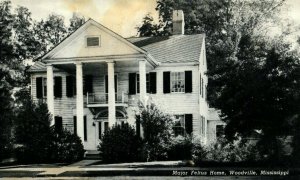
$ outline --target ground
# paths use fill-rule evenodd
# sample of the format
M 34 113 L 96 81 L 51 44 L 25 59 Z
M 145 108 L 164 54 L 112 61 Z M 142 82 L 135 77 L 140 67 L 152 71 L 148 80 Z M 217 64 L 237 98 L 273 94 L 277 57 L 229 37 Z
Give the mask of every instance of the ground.
M 28 165 L 8 166 L 0 167 L 0 179 L 30 179 L 34 178 L 43 179 L 113 179 L 199 179 L 201 175 L 201 179 L 251 179 L 300 179 L 300 169 L 264 169 L 267 171 L 277 171 L 282 173 L 282 175 L 264 176 L 258 176 L 262 169 L 252 168 L 217 168 L 190 167 L 183 161 L 163 161 L 140 163 L 130 163 L 108 164 L 99 164 L 97 160 L 84 160 L 73 164 L 64 166 L 58 165 Z M 228 176 L 232 170 L 233 170 L 239 173 L 246 172 L 256 172 L 251 176 Z M 288 176 L 283 174 L 288 173 Z

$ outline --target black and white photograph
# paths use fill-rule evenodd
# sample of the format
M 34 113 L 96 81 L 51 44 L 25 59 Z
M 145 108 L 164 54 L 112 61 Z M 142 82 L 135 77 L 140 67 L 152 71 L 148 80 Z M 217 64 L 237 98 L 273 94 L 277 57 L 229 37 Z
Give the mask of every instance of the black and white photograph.
M 188 179 L 300 179 L 300 0 L 26 0 L 0 0 L 0 179 Z

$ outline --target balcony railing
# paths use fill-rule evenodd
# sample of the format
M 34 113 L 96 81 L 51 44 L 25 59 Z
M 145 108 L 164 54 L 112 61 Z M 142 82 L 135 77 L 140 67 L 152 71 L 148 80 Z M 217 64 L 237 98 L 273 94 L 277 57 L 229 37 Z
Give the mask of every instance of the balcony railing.
M 108 104 L 108 95 L 109 97 L 108 93 L 87 93 L 87 104 Z M 117 92 L 119 93 L 115 93 L 115 103 L 128 103 L 128 95 L 124 92 L 119 92 L 121 93 Z

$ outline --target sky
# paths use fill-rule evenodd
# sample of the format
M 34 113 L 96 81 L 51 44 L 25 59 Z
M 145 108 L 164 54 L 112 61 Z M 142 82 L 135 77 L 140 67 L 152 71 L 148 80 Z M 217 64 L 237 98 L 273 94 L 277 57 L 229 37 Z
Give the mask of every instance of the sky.
M 74 11 L 81 14 L 87 18 L 91 18 L 95 20 L 124 37 L 136 36 L 137 32 L 136 27 L 141 24 L 143 18 L 148 12 L 157 20 L 158 15 L 155 10 L 156 4 L 156 0 L 11 0 L 14 8 L 19 5 L 27 7 L 30 11 L 34 20 L 46 19 L 49 14 L 53 13 L 65 16 L 65 21 L 67 24 L 72 15 Z M 292 21 L 297 25 L 300 25 L 300 0 L 287 0 L 288 7 L 283 13 L 284 18 L 288 19 Z

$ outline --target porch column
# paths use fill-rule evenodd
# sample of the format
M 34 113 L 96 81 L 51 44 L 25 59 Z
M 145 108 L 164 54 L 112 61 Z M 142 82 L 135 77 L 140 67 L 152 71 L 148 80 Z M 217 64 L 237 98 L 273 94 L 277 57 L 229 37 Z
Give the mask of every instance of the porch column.
M 47 101 L 48 109 L 51 115 L 52 119 L 50 123 L 51 126 L 54 125 L 54 81 L 53 70 L 53 66 L 51 65 L 47 65 Z
M 81 62 L 77 62 L 76 65 L 76 101 L 76 105 L 77 123 L 77 135 L 82 139 L 80 140 L 84 141 L 84 126 L 83 128 L 84 123 L 83 120 L 84 113 L 83 90 L 83 75 L 82 64 Z
M 109 114 L 108 115 L 108 119 L 109 127 L 112 127 L 116 122 L 116 115 L 115 98 L 115 91 L 114 68 L 114 62 L 107 62 L 108 68 L 108 110 Z
M 143 104 L 145 103 L 146 95 L 146 61 L 144 60 L 140 60 L 139 63 L 139 70 L 140 86 L 140 100 Z

